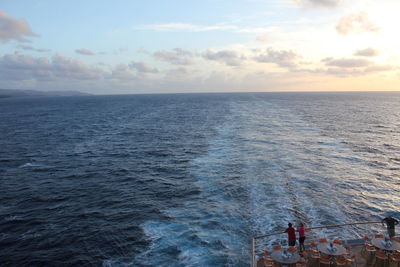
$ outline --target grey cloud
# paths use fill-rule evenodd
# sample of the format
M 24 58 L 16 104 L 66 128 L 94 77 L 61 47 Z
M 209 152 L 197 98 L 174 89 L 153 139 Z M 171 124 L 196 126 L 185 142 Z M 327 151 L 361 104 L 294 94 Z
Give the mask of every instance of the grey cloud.
M 377 56 L 379 55 L 379 51 L 376 49 L 371 48 L 368 48 L 364 49 L 358 50 L 354 52 L 354 55 L 357 56 L 372 57 Z
M 25 20 L 13 18 L 7 15 L 6 12 L 0 10 L 0 42 L 6 42 L 10 40 L 15 40 L 21 42 L 30 42 L 26 37 L 37 37 L 37 34 L 33 33 L 29 25 Z
M 180 67 L 178 68 L 172 69 L 166 72 L 166 79 L 171 80 L 184 80 L 193 77 L 193 75 L 196 71 L 184 67 Z
M 254 60 L 261 63 L 274 63 L 281 67 L 289 68 L 297 66 L 295 62 L 299 57 L 297 54 L 290 50 L 275 50 L 271 48 L 268 48 L 265 52 L 261 54 L 254 57 Z
M 220 62 L 225 64 L 229 66 L 238 66 L 242 64 L 242 62 L 245 58 L 241 56 L 236 52 L 231 50 L 223 50 L 216 52 L 214 52 L 209 50 L 205 52 L 204 52 L 202 56 L 206 59 Z
M 342 1 L 343 0 L 297 0 L 295 1 L 301 4 L 308 5 L 310 5 L 316 7 L 325 7 L 330 8 L 338 6 Z
M 325 65 L 329 66 L 333 66 L 343 68 L 354 68 L 365 67 L 371 65 L 372 62 L 369 61 L 364 59 L 350 58 L 335 59 L 333 58 L 326 58 L 321 61 L 325 62 Z
M 25 50 L 33 51 L 38 52 L 49 52 L 52 50 L 46 49 L 38 49 L 31 46 L 25 45 L 18 45 L 17 47 L 22 49 Z
M 117 51 L 117 52 L 122 53 L 130 51 L 129 50 L 129 48 L 127 47 L 120 47 L 122 48 L 118 48 Z
M 49 70 L 51 67 L 51 63 L 45 58 L 34 58 L 31 56 L 26 56 L 17 53 L 13 54 L 7 54 L 1 57 L 0 58 L 0 77 L 6 80 L 15 80 L 19 81 L 22 80 L 39 79 L 39 80 L 49 76 L 50 75 Z
M 176 48 L 171 51 L 162 50 L 160 51 L 155 52 L 153 55 L 156 59 L 167 62 L 171 64 L 178 65 L 192 65 L 194 61 L 190 60 L 193 55 L 191 52 L 180 48 Z
M 127 47 L 119 47 L 121 48 L 115 49 L 112 53 L 116 55 L 117 55 L 128 52 L 129 50 L 129 48 Z
M 327 68 L 323 68 L 309 69 L 305 68 L 303 69 L 297 69 L 294 71 L 300 72 L 304 72 L 325 74 L 332 75 L 340 77 L 357 76 L 361 76 L 371 74 L 383 72 L 393 71 L 399 69 L 399 66 L 385 65 L 376 65 L 372 62 L 362 59 L 342 59 L 326 58 L 321 61 L 326 63 Z
M 333 75 L 341 77 L 354 76 L 361 76 L 369 74 L 377 73 L 381 72 L 392 71 L 398 69 L 398 68 L 393 66 L 387 65 L 375 65 L 370 67 L 362 68 L 354 68 L 350 69 L 346 68 L 329 68 L 325 70 L 321 71 L 327 74 Z
M 343 17 L 340 19 L 336 27 L 337 32 L 340 34 L 345 35 L 354 33 L 369 32 L 378 32 L 380 29 L 371 22 L 369 18 L 368 13 L 364 12 L 360 12 L 360 13 L 351 14 Z
M 152 68 L 150 67 L 146 64 L 142 62 L 135 62 L 133 61 L 128 65 L 130 69 L 134 69 L 138 72 L 143 73 L 158 73 L 158 69 L 156 68 Z
M 86 79 L 98 79 L 102 78 L 103 71 L 101 69 L 97 68 L 90 67 L 79 61 L 75 59 L 70 58 L 59 55 L 52 56 L 52 63 L 53 71 L 57 76 L 62 77 L 66 77 L 79 80 Z
M 151 52 L 146 49 L 142 46 L 138 48 L 137 51 L 138 53 L 142 53 L 147 55 L 151 55 Z
M 361 74 L 362 72 L 362 70 L 357 70 L 351 69 L 351 70 L 339 68 L 329 68 L 325 70 L 320 71 L 327 74 L 341 77 L 352 76 L 357 76 Z
M 90 50 L 86 49 L 76 49 L 75 52 L 79 54 L 84 55 L 91 56 L 96 54 Z
M 115 66 L 111 73 L 111 74 L 108 78 L 114 79 L 124 82 L 122 81 L 127 81 L 127 82 L 135 80 L 138 78 L 136 74 L 135 73 L 131 71 L 129 66 L 125 64 L 119 64 Z
M 186 68 L 180 67 L 180 68 L 173 69 L 168 71 L 168 74 L 179 76 L 192 74 L 191 73 L 191 71 L 190 71 Z
M 44 58 L 35 58 L 29 55 L 24 55 L 17 53 L 13 54 L 8 54 L 0 57 L 0 77 L 6 80 L 51 80 L 58 79 L 81 80 L 100 79 L 103 77 L 103 73 L 102 69 L 90 67 L 77 60 L 59 55 L 53 56 L 51 60 Z
M 364 72 L 367 73 L 374 73 L 379 72 L 390 71 L 395 70 L 400 68 L 394 66 L 388 65 L 375 65 L 373 66 L 372 66 L 365 68 Z

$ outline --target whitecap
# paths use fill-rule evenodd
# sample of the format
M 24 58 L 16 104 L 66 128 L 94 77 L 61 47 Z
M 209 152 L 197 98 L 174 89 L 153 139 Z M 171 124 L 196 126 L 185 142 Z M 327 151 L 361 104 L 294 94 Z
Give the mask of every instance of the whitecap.
M 27 168 L 36 166 L 38 166 L 32 163 L 28 162 L 29 163 L 25 163 L 19 166 L 19 168 Z

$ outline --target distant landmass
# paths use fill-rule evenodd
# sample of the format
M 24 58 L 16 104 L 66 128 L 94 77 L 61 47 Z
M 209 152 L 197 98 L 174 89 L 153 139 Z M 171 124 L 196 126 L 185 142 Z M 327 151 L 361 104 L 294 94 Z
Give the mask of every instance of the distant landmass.
M 91 94 L 84 93 L 77 91 L 45 91 L 14 89 L 0 89 L 0 98 L 3 97 L 23 97 L 32 96 L 36 97 L 51 96 L 78 96 L 89 95 Z

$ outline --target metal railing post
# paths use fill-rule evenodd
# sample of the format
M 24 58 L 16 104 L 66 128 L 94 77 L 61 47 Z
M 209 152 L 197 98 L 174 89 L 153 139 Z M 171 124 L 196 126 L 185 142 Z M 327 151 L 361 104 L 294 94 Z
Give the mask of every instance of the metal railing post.
M 252 241 L 252 258 L 251 267 L 255 267 L 255 261 L 256 263 L 255 254 L 255 239 L 253 236 Z

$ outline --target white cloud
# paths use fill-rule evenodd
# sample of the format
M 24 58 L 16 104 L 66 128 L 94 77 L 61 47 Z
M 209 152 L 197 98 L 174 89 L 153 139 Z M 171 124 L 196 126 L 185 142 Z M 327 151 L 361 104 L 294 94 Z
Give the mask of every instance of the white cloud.
M 30 42 L 26 37 L 37 37 L 37 34 L 33 33 L 29 25 L 25 20 L 13 18 L 7 15 L 6 12 L 0 10 L 0 42 L 6 42 L 10 40 L 15 40 L 21 42 Z
M 367 12 L 358 12 L 360 13 L 356 13 L 345 16 L 340 19 L 336 27 L 337 32 L 340 34 L 345 35 L 357 33 L 368 32 L 374 33 L 379 31 L 380 29 L 371 22 L 370 20 Z
M 135 28 L 135 29 L 142 30 L 163 31 L 178 31 L 197 32 L 212 31 L 237 29 L 237 27 L 232 25 L 215 25 L 207 26 L 199 25 L 184 23 L 166 23 L 164 24 L 156 24 L 142 25 Z
M 256 40 L 259 42 L 264 43 L 268 43 L 270 39 L 268 34 L 264 34 L 266 33 L 262 34 L 256 37 Z

